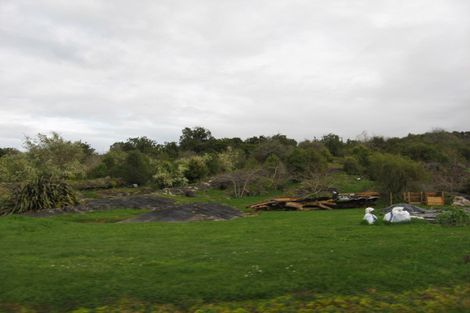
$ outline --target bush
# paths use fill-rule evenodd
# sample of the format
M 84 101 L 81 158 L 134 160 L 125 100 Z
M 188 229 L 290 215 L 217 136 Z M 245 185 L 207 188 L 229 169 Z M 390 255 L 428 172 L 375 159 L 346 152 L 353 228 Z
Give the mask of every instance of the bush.
M 353 175 L 358 175 L 362 173 L 363 171 L 363 167 L 360 165 L 358 160 L 352 157 L 346 157 L 344 160 L 343 166 L 343 170 L 347 173 Z
M 208 175 L 209 171 L 208 167 L 207 167 L 205 157 L 195 156 L 189 159 L 186 165 L 187 167 L 185 171 L 184 170 L 184 175 L 188 180 L 190 182 L 195 182 L 204 178 Z
M 290 173 L 296 177 L 302 177 L 311 172 L 321 172 L 327 168 L 327 160 L 318 150 L 309 147 L 305 149 L 301 148 L 296 148 L 287 158 L 287 167 Z
M 79 190 L 103 189 L 108 189 L 118 187 L 123 187 L 125 182 L 121 179 L 117 178 L 104 177 L 104 178 L 89 179 L 85 180 L 75 181 L 69 181 L 69 183 L 74 189 Z
M 367 171 L 370 177 L 381 185 L 384 191 L 389 191 L 394 193 L 398 193 L 406 189 L 411 183 L 423 180 L 426 178 L 425 171 L 421 164 L 406 158 L 396 155 L 376 153 L 369 157 L 369 164 Z
M 462 209 L 454 208 L 449 208 L 437 216 L 437 222 L 442 225 L 451 226 L 457 226 L 470 225 L 470 215 Z
M 16 192 L 12 202 L 12 206 L 3 213 L 7 214 L 28 212 L 29 211 L 40 211 L 40 210 L 56 208 L 77 204 L 78 203 L 76 195 L 72 188 L 66 182 L 59 181 L 47 176 L 41 176 L 20 187 Z
M 153 182 L 160 188 L 176 187 L 185 186 L 188 182 L 187 178 L 184 175 L 185 167 L 180 164 L 167 161 L 156 163 L 155 168 L 156 166 L 156 172 L 153 176 Z
M 37 171 L 29 161 L 24 154 L 9 154 L 11 155 L 6 155 L 0 158 L 0 182 L 4 182 L 8 183 L 19 182 L 25 181 L 31 179 L 37 175 Z
M 51 175 L 68 179 L 84 178 L 86 174 L 85 160 L 93 153 L 88 145 L 81 142 L 73 142 L 65 140 L 58 133 L 52 133 L 51 137 L 39 133 L 35 138 L 27 137 L 24 145 L 28 151 L 27 155 L 38 171 L 47 175 Z
M 149 160 L 146 155 L 138 151 L 132 151 L 128 153 L 128 154 L 120 170 L 120 175 L 127 183 L 132 184 L 136 184 L 143 185 L 147 183 L 151 179 L 153 172 Z

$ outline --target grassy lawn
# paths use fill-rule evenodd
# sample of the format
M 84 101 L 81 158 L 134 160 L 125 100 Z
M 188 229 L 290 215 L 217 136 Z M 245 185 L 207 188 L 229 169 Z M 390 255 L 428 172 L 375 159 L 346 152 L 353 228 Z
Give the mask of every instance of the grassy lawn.
M 449 296 L 467 289 L 454 290 L 455 286 L 467 287 L 470 280 L 470 263 L 464 263 L 464 255 L 470 255 L 470 227 L 449 228 L 425 223 L 371 226 L 360 225 L 363 209 L 303 212 L 272 212 L 225 222 L 122 224 L 114 222 L 141 212 L 137 210 L 120 210 L 64 215 L 48 218 L 36 218 L 13 216 L 0 218 L 0 304 L 0 312 L 23 312 L 14 310 L 17 303 L 41 312 L 62 312 L 82 307 L 95 308 L 131 298 L 136 303 L 158 303 L 174 306 L 166 312 L 172 312 L 177 308 L 183 311 L 195 305 L 207 303 L 241 303 L 247 308 L 264 299 L 282 299 L 276 301 L 294 303 L 299 300 L 286 300 L 285 295 L 308 294 L 310 301 L 320 301 L 317 295 L 341 296 L 343 300 L 369 292 L 391 296 L 432 287 Z M 257 199 L 239 200 L 227 199 L 226 203 L 241 208 Z M 201 201 L 221 197 L 209 193 Z M 218 312 L 214 306 L 199 312 Z

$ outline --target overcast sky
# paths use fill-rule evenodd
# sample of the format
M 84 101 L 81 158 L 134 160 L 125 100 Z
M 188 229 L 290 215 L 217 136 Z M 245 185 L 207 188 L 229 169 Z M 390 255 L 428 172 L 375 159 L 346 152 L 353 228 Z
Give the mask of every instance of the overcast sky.
M 449 130 L 469 130 L 470 108 L 470 1 L 466 0 L 302 0 L 196 0 L 192 1 L 168 0 L 62 0 L 0 0 L 0 146 L 21 147 L 25 135 L 55 131 L 72 140 L 82 139 L 103 152 L 114 142 L 137 136 L 147 136 L 160 142 L 178 140 L 182 127 L 205 126 L 217 137 L 243 137 L 281 133 L 300 140 L 333 132 L 345 138 L 354 138 L 365 130 L 371 135 L 398 136 L 441 128 Z

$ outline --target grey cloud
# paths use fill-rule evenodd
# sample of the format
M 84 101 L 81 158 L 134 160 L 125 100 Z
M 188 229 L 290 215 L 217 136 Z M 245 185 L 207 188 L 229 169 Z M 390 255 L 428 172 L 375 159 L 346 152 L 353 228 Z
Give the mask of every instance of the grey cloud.
M 0 146 L 11 145 L 20 146 L 24 135 L 55 130 L 71 138 L 84 139 L 104 151 L 112 142 L 134 136 L 146 135 L 160 141 L 177 140 L 183 127 L 198 125 L 206 126 L 217 136 L 248 136 L 281 132 L 300 140 L 332 132 L 351 139 L 366 129 L 370 134 L 397 136 L 443 127 L 452 130 L 468 130 L 467 118 L 470 114 L 470 2 L 463 0 L 397 2 L 389 0 L 333 1 L 280 0 L 238 1 L 205 0 L 196 2 L 178 1 L 115 1 L 5 0 L 0 3 Z

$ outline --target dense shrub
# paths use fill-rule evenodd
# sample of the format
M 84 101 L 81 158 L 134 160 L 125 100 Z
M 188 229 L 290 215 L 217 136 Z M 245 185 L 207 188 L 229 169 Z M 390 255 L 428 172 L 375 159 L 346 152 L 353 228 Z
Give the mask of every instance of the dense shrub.
M 18 188 L 13 197 L 12 206 L 2 213 L 8 214 L 15 213 L 21 213 L 31 211 L 38 211 L 42 210 L 62 207 L 76 204 L 78 201 L 75 193 L 71 187 L 65 182 L 56 180 L 48 176 L 40 176 Z
M 347 173 L 353 175 L 357 175 L 361 174 L 364 170 L 357 159 L 353 157 L 345 157 L 344 161 L 343 162 L 343 170 Z
M 457 226 L 470 225 L 470 214 L 469 214 L 462 209 L 456 208 L 449 208 L 437 216 L 437 222 L 442 225 L 451 226 Z
M 368 158 L 370 163 L 367 171 L 370 177 L 381 185 L 384 191 L 389 191 L 394 193 L 398 193 L 407 189 L 410 184 L 425 179 L 426 175 L 424 169 L 421 164 L 406 158 L 396 155 L 377 153 L 375 153 Z
M 406 144 L 402 150 L 403 154 L 408 156 L 412 159 L 417 160 L 430 162 L 431 161 L 443 162 L 443 163 L 447 161 L 447 157 L 436 147 L 434 145 L 428 144 L 421 142 L 416 142 L 418 143 Z
M 0 158 L 0 182 L 10 183 L 11 182 L 20 182 L 25 181 L 31 179 L 37 175 L 37 170 L 29 160 L 25 154 L 10 154 L 4 156 Z
M 34 138 L 26 137 L 25 146 L 28 151 L 28 156 L 36 169 L 41 173 L 58 177 L 62 177 L 68 179 L 84 178 L 86 174 L 86 168 L 84 164 L 86 159 L 91 152 L 89 146 L 81 142 L 73 142 L 65 140 L 55 132 L 50 136 L 39 134 Z
M 159 188 L 176 187 L 184 186 L 188 183 L 188 179 L 184 176 L 184 172 L 186 167 L 179 163 L 167 161 L 163 161 L 155 164 L 155 173 L 152 178 L 154 184 L 156 184 Z
M 116 178 L 106 177 L 102 177 L 104 178 L 89 179 L 76 181 L 70 181 L 68 182 L 74 189 L 79 190 L 102 189 L 108 189 L 117 187 L 121 187 L 125 185 L 125 183 L 122 179 Z
M 209 171 L 209 170 L 206 164 L 206 160 L 204 157 L 198 156 L 194 156 L 189 159 L 186 164 L 186 168 L 184 172 L 184 176 L 188 179 L 189 182 L 195 182 L 204 178 L 208 175 Z
M 120 175 L 127 183 L 132 184 L 136 184 L 143 185 L 147 183 L 151 179 L 153 172 L 150 162 L 147 156 L 139 151 L 135 150 L 128 153 L 123 165 L 119 168 Z
M 298 178 L 307 175 L 312 172 L 319 172 L 325 170 L 327 166 L 327 160 L 318 150 L 311 148 L 304 149 L 300 148 L 296 148 L 287 158 L 287 167 L 292 175 Z
M 206 162 L 206 166 L 208 170 L 208 174 L 210 175 L 214 175 L 219 173 L 222 169 L 222 165 L 219 158 L 217 154 L 213 153 L 209 155 L 207 155 Z
M 273 139 L 269 138 L 263 142 L 259 144 L 254 148 L 252 156 L 259 162 L 262 163 L 271 155 L 275 155 L 284 161 L 294 148 L 294 146 L 286 144 L 278 139 Z

